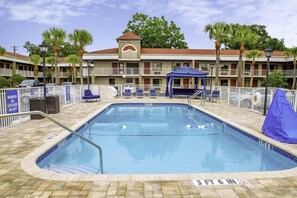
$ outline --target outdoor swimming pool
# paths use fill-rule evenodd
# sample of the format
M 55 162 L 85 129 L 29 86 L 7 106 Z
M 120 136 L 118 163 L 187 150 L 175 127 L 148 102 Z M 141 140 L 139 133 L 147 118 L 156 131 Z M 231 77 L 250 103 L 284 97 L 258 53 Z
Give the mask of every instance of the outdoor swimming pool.
M 269 171 L 288 169 L 297 166 L 297 159 L 272 146 L 196 109 L 184 104 L 152 104 L 143 103 L 139 104 L 113 104 L 100 113 L 78 130 L 80 134 L 102 146 L 103 154 L 104 173 L 113 174 L 142 174 L 165 173 L 197 173 L 230 172 Z M 71 135 L 69 137 L 44 154 L 37 160 L 37 164 L 42 168 L 61 173 L 83 173 L 88 174 L 101 172 L 98 168 L 98 150 L 84 141 Z

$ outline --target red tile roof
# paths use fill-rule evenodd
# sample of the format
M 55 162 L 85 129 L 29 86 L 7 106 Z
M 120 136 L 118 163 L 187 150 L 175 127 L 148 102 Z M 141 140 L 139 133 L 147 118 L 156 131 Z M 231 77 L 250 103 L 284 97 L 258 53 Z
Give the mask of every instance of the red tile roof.
M 108 49 L 100 50 L 89 52 L 85 53 L 87 54 L 117 54 L 118 52 L 118 48 L 112 48 Z
M 141 40 L 143 39 L 139 36 L 131 32 L 128 32 L 124 34 L 116 39 L 117 41 L 120 40 Z
M 157 48 L 142 48 L 141 53 L 142 54 L 161 54 L 189 55 L 215 55 L 216 53 L 214 49 L 177 49 Z M 118 52 L 118 48 L 112 48 L 110 49 L 100 50 L 87 53 L 88 54 L 117 54 Z M 220 53 L 222 55 L 232 55 L 239 56 L 239 50 L 221 50 Z M 280 51 L 274 51 L 273 54 L 273 56 L 284 56 L 284 53 Z M 249 53 L 249 50 L 245 50 L 244 53 L 245 54 Z M 263 50 L 262 52 L 262 56 L 265 56 L 265 52 Z
M 4 56 L 13 58 L 25 60 L 29 61 L 30 60 L 29 56 L 27 56 L 15 53 L 7 52 L 6 53 L 5 51 Z

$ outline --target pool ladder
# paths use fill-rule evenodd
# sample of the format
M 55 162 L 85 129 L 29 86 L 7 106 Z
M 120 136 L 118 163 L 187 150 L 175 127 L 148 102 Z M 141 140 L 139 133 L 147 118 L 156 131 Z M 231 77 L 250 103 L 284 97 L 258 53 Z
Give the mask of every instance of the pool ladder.
M 200 94 L 201 94 L 200 99 L 201 97 L 201 105 L 204 105 L 205 101 L 204 100 L 205 96 L 204 95 L 204 91 L 203 90 L 199 90 L 196 92 L 188 98 L 188 105 L 191 105 L 191 100 L 198 96 Z
M 100 146 L 95 143 L 84 137 L 78 133 L 74 131 L 57 121 L 50 117 L 46 114 L 40 111 L 32 111 L 28 112 L 25 112 L 9 114 L 4 114 L 0 115 L 0 118 L 13 117 L 27 115 L 40 115 L 48 119 L 54 123 L 60 126 L 69 132 L 73 134 L 87 142 L 98 149 L 99 153 L 100 166 L 98 170 L 100 170 L 101 174 L 104 174 L 103 169 L 103 163 L 102 150 Z

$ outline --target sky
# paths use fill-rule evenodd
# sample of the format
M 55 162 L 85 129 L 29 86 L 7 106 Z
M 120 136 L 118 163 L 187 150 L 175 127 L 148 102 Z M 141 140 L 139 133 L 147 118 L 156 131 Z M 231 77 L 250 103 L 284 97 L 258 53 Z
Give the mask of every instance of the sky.
M 26 55 L 28 54 L 23 47 L 26 41 L 39 45 L 42 41 L 42 33 L 52 27 L 62 28 L 66 30 L 67 34 L 72 33 L 74 29 L 87 29 L 93 36 L 94 41 L 92 45 L 86 47 L 86 51 L 93 51 L 117 47 L 116 38 L 122 35 L 122 33 L 126 28 L 128 22 L 136 12 L 145 14 L 151 17 L 155 16 L 158 17 L 164 16 L 167 21 L 173 21 L 179 27 L 184 35 L 189 48 L 194 49 L 214 49 L 214 41 L 209 39 L 208 34 L 203 31 L 205 25 L 221 21 L 228 23 L 237 23 L 249 25 L 256 24 L 261 25 L 265 25 L 268 32 L 271 36 L 279 39 L 284 38 L 286 47 L 297 46 L 297 0 L 184 0 L 137 0 L 135 1 L 127 0 L 25 0 L 0 0 L 0 46 L 4 47 L 8 52 L 13 52 L 12 46 L 17 46 L 17 53 Z

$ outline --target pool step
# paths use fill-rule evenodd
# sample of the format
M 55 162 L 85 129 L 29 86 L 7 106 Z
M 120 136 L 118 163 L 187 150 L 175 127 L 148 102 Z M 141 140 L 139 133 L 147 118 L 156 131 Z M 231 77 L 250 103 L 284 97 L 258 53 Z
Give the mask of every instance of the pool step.
M 44 167 L 44 169 L 52 171 L 57 173 L 66 174 L 95 174 L 99 173 L 99 170 L 96 168 L 86 165 L 68 164 L 64 165 L 54 164 L 56 165 L 51 164 L 50 166 L 46 167 Z

